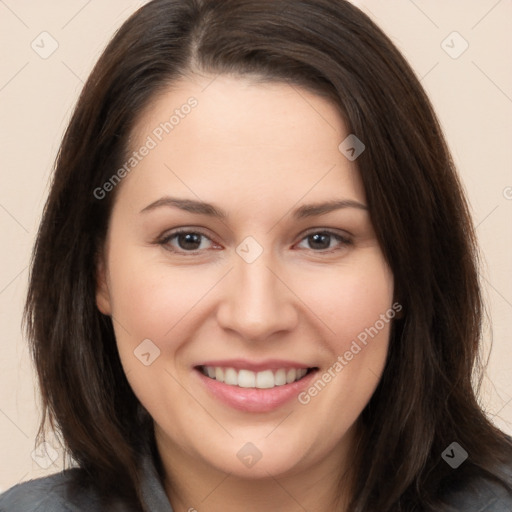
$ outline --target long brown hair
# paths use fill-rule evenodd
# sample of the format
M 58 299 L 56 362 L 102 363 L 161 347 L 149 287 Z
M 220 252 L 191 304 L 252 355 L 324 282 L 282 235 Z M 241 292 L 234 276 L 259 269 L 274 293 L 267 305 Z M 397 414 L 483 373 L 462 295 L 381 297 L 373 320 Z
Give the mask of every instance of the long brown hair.
M 68 451 L 101 491 L 140 504 L 139 457 L 144 448 L 142 439 L 153 439 L 152 422 L 127 383 L 117 352 L 111 318 L 102 315 L 95 306 L 96 257 L 101 250 L 117 188 L 100 200 L 95 193 L 123 163 L 134 124 L 156 95 L 188 72 L 251 74 L 265 81 L 280 81 L 308 89 L 333 100 L 348 127 L 367 147 L 357 161 L 366 192 L 371 218 L 382 249 L 394 275 L 397 296 L 404 307 L 404 318 L 394 323 L 386 366 L 380 384 L 361 416 L 363 429 L 353 470 L 354 491 L 350 512 L 417 510 L 427 505 L 441 507 L 440 489 L 478 474 L 507 484 L 499 466 L 512 459 L 511 441 L 488 421 L 477 401 L 472 381 L 479 371 L 482 306 L 478 280 L 475 236 L 463 191 L 432 107 L 413 71 L 388 38 L 368 17 L 345 0 L 153 0 L 129 18 L 110 41 L 86 83 L 64 137 L 56 163 L 53 182 L 35 245 L 25 317 L 44 404 L 40 435 L 48 423 L 60 433 Z M 441 459 L 441 452 L 455 440 L 469 453 L 469 459 L 455 472 Z

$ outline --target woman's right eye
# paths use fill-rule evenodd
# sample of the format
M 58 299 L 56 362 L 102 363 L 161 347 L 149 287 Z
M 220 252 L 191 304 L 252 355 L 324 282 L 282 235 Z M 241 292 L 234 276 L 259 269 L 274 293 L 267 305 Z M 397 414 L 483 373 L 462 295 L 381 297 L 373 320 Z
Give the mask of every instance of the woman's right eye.
M 173 232 L 169 233 L 159 241 L 159 244 L 165 247 L 165 248 L 174 252 L 186 254 L 188 253 L 195 254 L 205 249 L 204 245 L 202 243 L 204 239 L 208 240 L 213 243 L 209 237 L 202 232 L 184 229 L 180 229 Z

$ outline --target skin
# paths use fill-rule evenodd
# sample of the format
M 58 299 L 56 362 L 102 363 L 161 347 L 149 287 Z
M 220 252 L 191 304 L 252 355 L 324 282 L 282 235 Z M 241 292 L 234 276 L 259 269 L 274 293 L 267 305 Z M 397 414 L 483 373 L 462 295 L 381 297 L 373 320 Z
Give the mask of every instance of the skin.
M 357 420 L 380 380 L 388 349 L 390 322 L 305 406 L 295 399 L 268 413 L 241 412 L 222 403 L 206 390 L 192 367 L 206 360 L 241 358 L 260 361 L 273 358 L 299 361 L 324 373 L 350 346 L 359 333 L 376 322 L 393 304 L 393 276 L 380 250 L 367 209 L 348 207 L 297 221 L 290 212 L 303 204 L 344 199 L 366 204 L 365 192 L 356 166 L 338 150 L 338 145 L 349 134 L 335 106 L 325 99 L 300 88 L 281 83 L 262 83 L 243 77 L 221 75 L 216 77 L 194 74 L 180 81 L 153 101 L 139 119 L 131 139 L 131 149 L 140 148 L 155 128 L 193 95 L 199 103 L 123 180 L 118 187 L 98 275 L 97 306 L 105 314 L 112 315 L 121 360 L 132 389 L 155 420 L 156 440 L 166 473 L 165 488 L 176 512 L 194 509 L 224 512 L 239 510 L 325 511 L 333 507 L 338 494 L 343 508 L 349 496 L 348 481 L 340 491 L 338 481 L 353 462 L 352 451 L 359 427 Z M 209 202 L 228 212 L 225 220 L 166 206 L 140 211 L 165 195 Z M 247 263 L 235 250 L 248 235 L 254 238 L 264 251 L 253 263 Z M 147 367 L 133 354 L 138 345 L 148 338 L 160 349 L 160 355 Z M 180 226 L 205 233 L 193 248 L 179 236 L 160 244 L 163 237 Z M 261 459 L 250 468 L 241 463 L 236 453 L 249 441 L 261 452 Z M 309 235 L 324 229 L 349 238 L 349 245 L 329 236 L 315 244 Z

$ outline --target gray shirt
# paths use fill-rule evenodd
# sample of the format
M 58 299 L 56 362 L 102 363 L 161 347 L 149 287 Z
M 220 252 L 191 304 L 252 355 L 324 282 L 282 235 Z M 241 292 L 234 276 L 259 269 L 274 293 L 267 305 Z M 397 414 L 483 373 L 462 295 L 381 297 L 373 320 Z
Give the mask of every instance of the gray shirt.
M 77 468 L 72 468 L 56 474 L 19 484 L 0 495 L 0 512 L 107 512 L 105 508 L 101 503 L 99 496 L 93 488 L 84 487 L 82 491 L 77 493 L 75 489 L 71 484 L 81 470 Z M 141 485 L 145 504 L 150 512 L 174 512 L 165 492 L 159 476 L 149 454 L 142 461 L 143 479 Z M 137 512 L 120 504 L 109 504 L 108 512 Z
M 79 493 L 70 491 L 72 478 L 80 468 L 71 469 L 46 477 L 19 484 L 0 495 L 0 512 L 102 512 L 106 509 L 101 506 L 98 496 L 93 489 L 85 489 Z M 447 504 L 445 508 L 439 509 L 443 512 L 512 512 L 512 497 L 500 486 L 483 478 L 459 489 L 451 489 L 445 499 Z M 147 456 L 143 461 L 143 473 L 142 490 L 145 503 L 151 512 L 173 512 L 151 457 Z M 121 504 L 108 506 L 108 512 L 134 512 Z

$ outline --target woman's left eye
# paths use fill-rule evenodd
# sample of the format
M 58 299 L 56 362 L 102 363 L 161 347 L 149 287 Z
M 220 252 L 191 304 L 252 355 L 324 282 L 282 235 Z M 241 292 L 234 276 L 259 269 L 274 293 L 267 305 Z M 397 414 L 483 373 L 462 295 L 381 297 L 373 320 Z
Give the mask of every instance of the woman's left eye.
M 311 247 L 321 250 L 316 252 L 332 252 L 340 249 L 349 245 L 352 243 L 351 239 L 346 236 L 343 236 L 340 234 L 329 231 L 319 231 L 310 233 L 301 240 L 308 240 Z M 338 243 L 338 247 L 332 248 L 331 243 L 334 238 Z
M 212 243 L 212 240 L 206 235 L 198 231 L 188 230 L 179 230 L 169 234 L 159 241 L 158 243 L 163 246 L 174 252 L 181 253 L 194 253 L 206 249 L 201 242 L 205 239 Z M 343 248 L 352 244 L 351 239 L 346 236 L 330 231 L 323 230 L 310 233 L 301 239 L 301 243 L 305 241 L 309 244 L 309 249 L 315 252 L 330 253 Z M 338 243 L 333 247 L 332 243 L 333 241 Z

